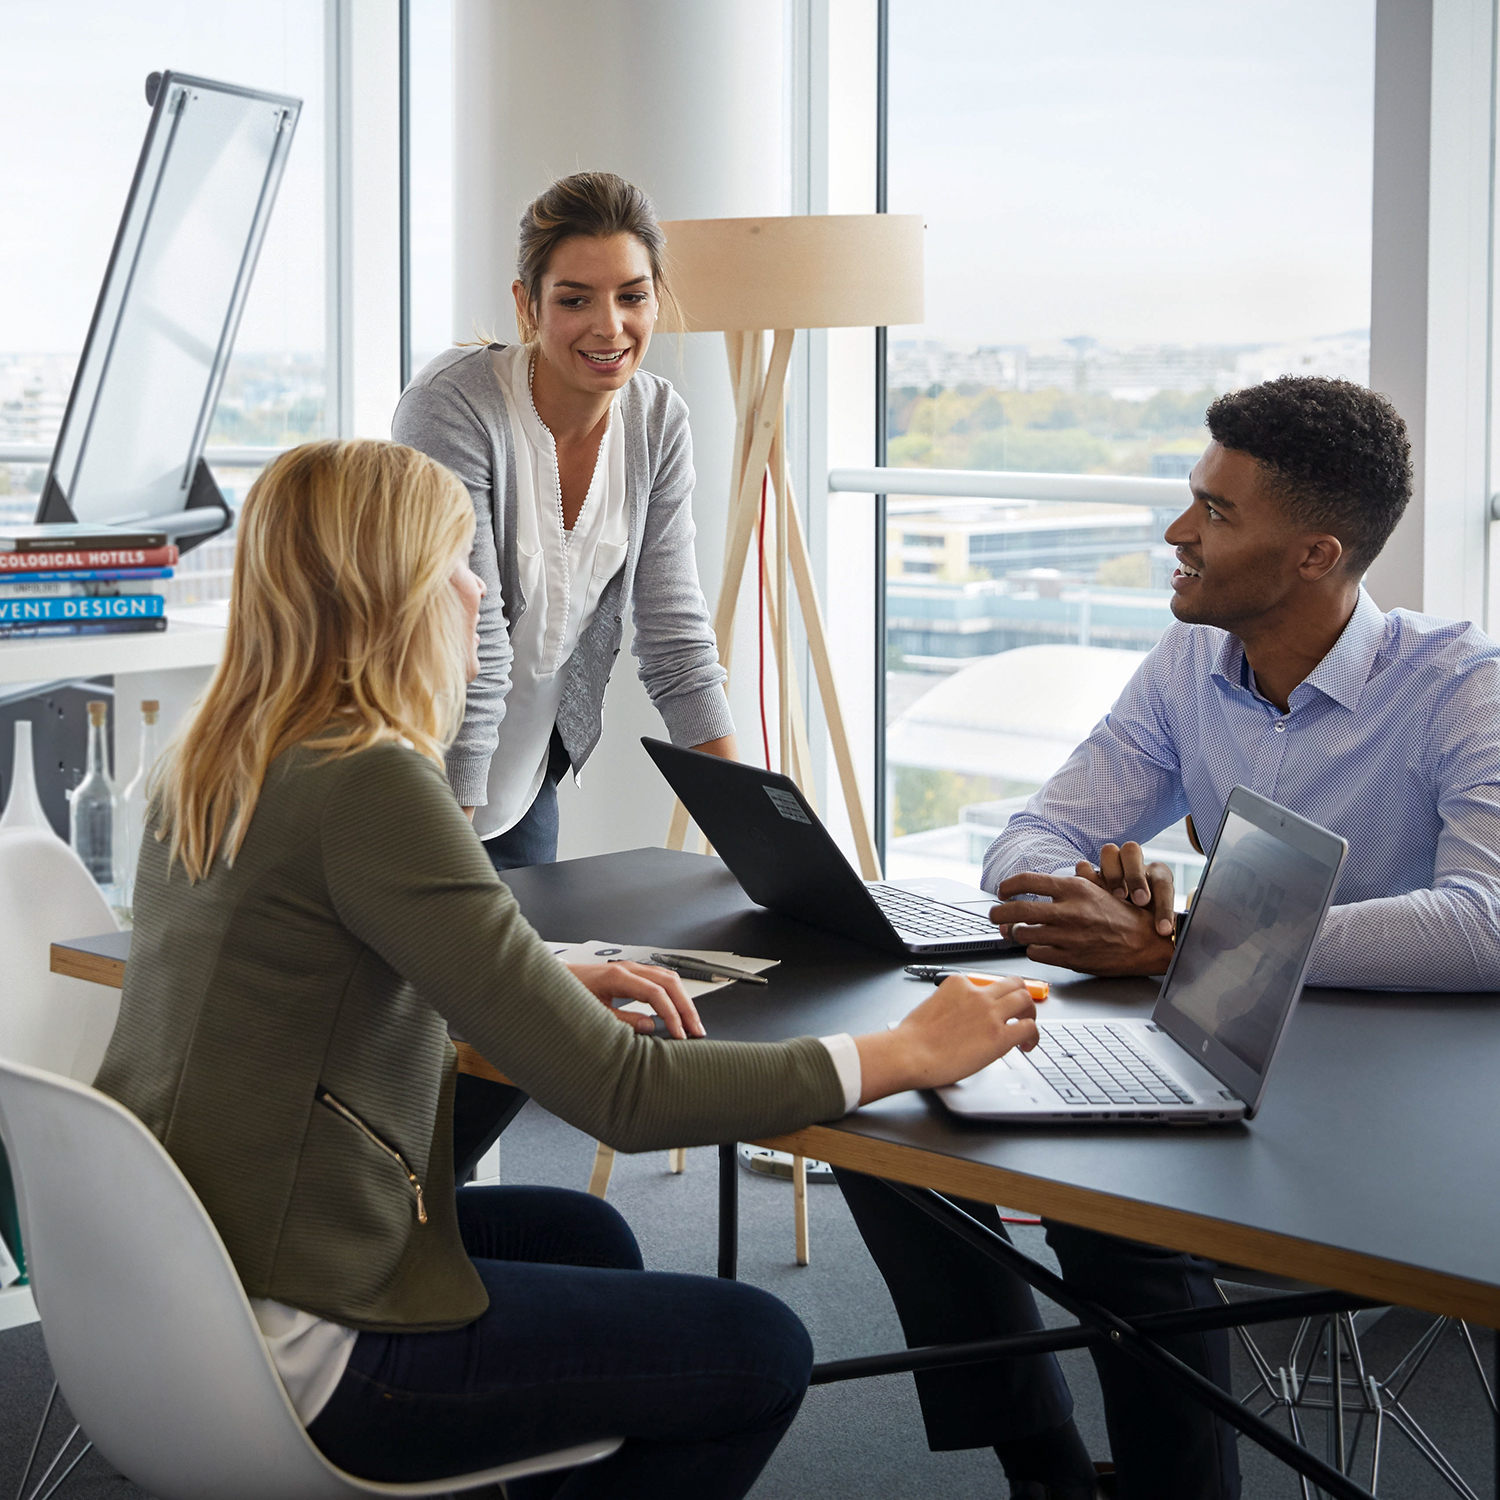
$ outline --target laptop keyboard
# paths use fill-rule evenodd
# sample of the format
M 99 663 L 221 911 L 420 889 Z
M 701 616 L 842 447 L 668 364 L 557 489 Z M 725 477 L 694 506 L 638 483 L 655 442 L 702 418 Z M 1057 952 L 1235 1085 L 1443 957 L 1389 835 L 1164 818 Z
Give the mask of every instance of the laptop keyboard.
M 898 930 L 921 937 L 999 937 L 998 929 L 988 919 L 891 885 L 872 884 L 867 887 L 884 915 Z
M 1194 1097 L 1133 1042 L 1126 1027 L 1105 1023 L 1082 1024 L 1061 1022 L 1040 1025 L 1040 1045 L 1023 1056 L 1067 1103 L 1104 1105 L 1192 1103 Z

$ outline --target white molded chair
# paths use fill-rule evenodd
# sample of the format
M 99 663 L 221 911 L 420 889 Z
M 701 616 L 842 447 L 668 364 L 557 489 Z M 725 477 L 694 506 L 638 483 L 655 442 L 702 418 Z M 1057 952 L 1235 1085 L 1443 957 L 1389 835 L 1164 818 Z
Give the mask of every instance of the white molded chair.
M 25 750 L 18 744 L 16 784 L 0 825 L 0 950 L 6 957 L 0 976 L 0 1056 L 88 1082 L 96 1075 L 116 1024 L 120 997 L 118 990 L 50 972 L 50 945 L 55 941 L 115 931 L 118 923 L 107 901 L 75 852 L 53 833 L 37 800 L 31 774 L 28 724 L 16 726 Z M 22 1483 L 24 1492 L 56 1399 L 55 1384 L 41 1420 Z M 39 1493 L 79 1433 L 75 1425 L 35 1489 Z M 76 1452 L 69 1469 L 84 1455 Z
M 331 1464 L 308 1438 L 279 1380 L 226 1249 L 196 1195 L 155 1137 L 117 1101 L 72 1080 L 0 1058 L 0 1129 L 14 1174 L 43 1334 L 58 1382 L 75 1416 L 109 1463 L 159 1500 L 351 1500 L 368 1495 L 417 1496 L 449 1494 L 603 1459 L 621 1447 L 620 1439 L 604 1439 L 481 1472 L 418 1483 L 377 1483 L 356 1478 Z
M 75 852 L 45 827 L 8 827 L 0 830 L 0 952 L 5 958 L 0 980 L 0 1056 L 90 1083 L 96 1074 L 113 1032 L 118 1013 L 120 991 L 50 971 L 50 947 L 52 942 L 116 931 L 118 924 L 108 903 Z

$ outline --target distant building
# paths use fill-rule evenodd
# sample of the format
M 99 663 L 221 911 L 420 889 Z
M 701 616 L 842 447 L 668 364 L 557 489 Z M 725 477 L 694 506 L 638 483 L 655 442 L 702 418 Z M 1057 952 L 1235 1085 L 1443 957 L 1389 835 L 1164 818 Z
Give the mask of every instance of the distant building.
M 977 577 L 1000 578 L 1025 569 L 1050 568 L 1081 578 L 1092 578 L 1099 565 L 1110 558 L 1147 549 L 1160 538 L 1151 510 L 1104 505 L 1021 502 L 993 505 L 916 499 L 890 502 L 887 531 L 887 572 L 890 579 L 925 578 L 967 582 Z
M 1369 331 L 1358 331 L 1265 345 L 1140 344 L 1111 345 L 1083 336 L 1035 345 L 994 345 L 965 348 L 934 340 L 894 342 L 888 351 L 888 383 L 891 389 L 987 389 L 1032 391 L 1050 388 L 1104 393 L 1117 399 L 1144 401 L 1161 391 L 1227 391 L 1286 374 L 1333 376 L 1367 384 L 1369 368 Z

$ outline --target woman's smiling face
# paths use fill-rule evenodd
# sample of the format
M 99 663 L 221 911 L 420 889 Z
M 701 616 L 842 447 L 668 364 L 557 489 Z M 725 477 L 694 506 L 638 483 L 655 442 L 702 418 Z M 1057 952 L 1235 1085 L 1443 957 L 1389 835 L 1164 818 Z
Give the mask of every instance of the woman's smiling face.
M 593 395 L 620 389 L 636 371 L 648 346 L 659 306 L 647 250 L 634 235 L 623 233 L 603 238 L 579 236 L 563 241 L 554 252 L 543 276 L 537 305 L 528 309 L 523 284 L 517 280 L 513 288 L 523 324 L 535 318 L 541 355 L 568 387 Z

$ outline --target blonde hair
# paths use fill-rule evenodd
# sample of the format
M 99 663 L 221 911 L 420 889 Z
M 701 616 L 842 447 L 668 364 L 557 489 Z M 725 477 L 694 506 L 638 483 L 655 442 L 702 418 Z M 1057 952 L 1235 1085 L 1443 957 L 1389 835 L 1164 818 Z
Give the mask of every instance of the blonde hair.
M 209 688 L 157 777 L 158 839 L 170 839 L 170 861 L 181 861 L 190 881 L 204 877 L 220 854 L 231 865 L 244 840 L 269 764 L 287 748 L 300 743 L 338 758 L 383 742 L 404 740 L 437 762 L 462 717 L 466 676 L 461 606 L 448 581 L 455 561 L 469 547 L 475 515 L 466 489 L 452 473 L 416 450 L 388 442 L 364 440 L 309 443 L 279 456 L 258 476 L 241 510 L 225 653 Z

